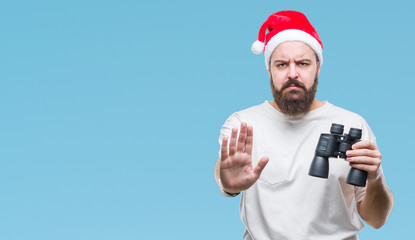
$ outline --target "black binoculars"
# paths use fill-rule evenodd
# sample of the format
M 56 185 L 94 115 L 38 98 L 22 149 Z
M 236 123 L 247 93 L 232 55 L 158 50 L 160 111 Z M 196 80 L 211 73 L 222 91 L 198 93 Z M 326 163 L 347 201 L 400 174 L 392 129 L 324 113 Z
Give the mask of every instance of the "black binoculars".
M 333 123 L 330 130 L 330 134 L 322 133 L 320 137 L 319 141 L 317 145 L 315 155 L 309 170 L 309 175 L 322 178 L 328 178 L 329 168 L 329 163 L 328 158 L 331 157 L 346 158 L 346 151 L 351 149 L 351 147 L 354 143 L 359 142 L 362 134 L 362 130 L 357 128 L 351 128 L 348 134 L 343 134 L 344 126 L 340 124 Z M 346 181 L 349 184 L 362 187 L 366 185 L 367 176 L 367 172 L 359 169 L 351 168 L 348 174 Z

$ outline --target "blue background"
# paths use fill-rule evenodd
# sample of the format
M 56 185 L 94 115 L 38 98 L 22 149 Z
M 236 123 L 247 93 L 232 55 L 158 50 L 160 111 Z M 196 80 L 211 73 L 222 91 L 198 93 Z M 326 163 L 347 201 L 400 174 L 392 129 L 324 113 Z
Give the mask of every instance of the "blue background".
M 230 200 L 220 195 L 213 178 L 213 169 L 219 149 L 217 140 L 221 126 L 231 113 L 272 99 L 263 57 L 252 54 L 250 48 L 263 21 L 273 12 L 288 9 L 303 11 L 318 31 L 324 45 L 324 63 L 320 77 L 317 97 L 361 114 L 368 122 L 375 133 L 383 156 L 383 165 L 388 183 L 396 198 L 395 208 L 387 224 L 379 231 L 367 226 L 360 235 L 362 239 L 408 239 L 412 234 L 414 208 L 413 171 L 415 167 L 413 153 L 414 119 L 414 27 L 413 4 L 408 1 L 217 1 L 79 1 L 18 1 L 1 2 L 0 9 L 0 112 L 0 239 L 101 239 L 241 239 L 244 227 L 239 218 L 239 197 Z

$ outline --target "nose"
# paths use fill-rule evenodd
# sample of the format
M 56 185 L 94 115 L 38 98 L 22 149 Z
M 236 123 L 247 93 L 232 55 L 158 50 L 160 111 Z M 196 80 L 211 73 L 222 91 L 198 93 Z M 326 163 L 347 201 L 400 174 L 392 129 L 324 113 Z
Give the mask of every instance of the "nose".
M 297 79 L 298 77 L 298 71 L 297 67 L 295 63 L 290 63 L 289 68 L 289 78 L 293 79 Z

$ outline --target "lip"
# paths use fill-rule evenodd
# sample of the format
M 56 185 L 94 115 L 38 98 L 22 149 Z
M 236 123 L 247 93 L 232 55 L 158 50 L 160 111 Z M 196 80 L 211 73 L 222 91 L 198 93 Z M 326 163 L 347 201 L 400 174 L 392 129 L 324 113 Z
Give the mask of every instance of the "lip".
M 302 87 L 294 85 L 290 85 L 290 86 L 284 88 L 283 91 L 285 91 L 293 93 L 298 93 L 300 91 L 304 91 L 304 89 Z
M 291 90 L 296 90 L 301 89 L 301 87 L 293 84 L 287 87 L 286 88 L 286 89 Z

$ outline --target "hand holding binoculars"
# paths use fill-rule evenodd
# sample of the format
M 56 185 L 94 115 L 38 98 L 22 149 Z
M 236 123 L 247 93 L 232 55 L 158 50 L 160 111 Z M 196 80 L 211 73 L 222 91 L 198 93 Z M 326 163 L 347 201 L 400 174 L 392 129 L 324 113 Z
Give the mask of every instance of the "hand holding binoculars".
M 317 145 L 315 155 L 309 170 L 309 175 L 322 178 L 328 178 L 329 168 L 329 157 L 346 158 L 346 151 L 351 149 L 351 147 L 354 143 L 359 142 L 362 134 L 362 130 L 357 128 L 351 128 L 348 134 L 343 134 L 344 126 L 340 124 L 333 123 L 330 130 L 330 134 L 325 133 L 321 133 L 319 141 Z M 349 184 L 362 187 L 366 185 L 367 176 L 367 172 L 365 171 L 354 168 L 351 168 L 348 174 L 346 181 Z

